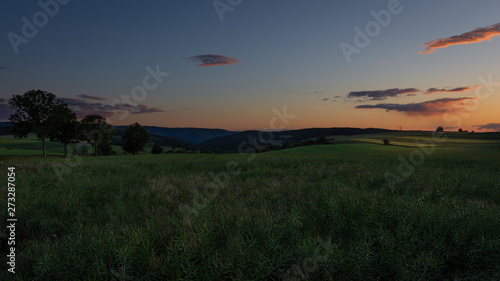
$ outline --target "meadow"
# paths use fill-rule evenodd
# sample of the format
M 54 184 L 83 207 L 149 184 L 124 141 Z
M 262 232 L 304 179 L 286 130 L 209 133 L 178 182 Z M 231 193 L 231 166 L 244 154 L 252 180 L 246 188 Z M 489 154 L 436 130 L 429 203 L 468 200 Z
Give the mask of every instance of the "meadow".
M 406 159 L 421 148 L 412 144 L 415 139 L 431 141 L 429 133 L 396 133 L 389 135 L 391 142 L 404 145 L 383 146 L 375 141 L 389 136 L 347 137 L 335 144 L 306 146 L 258 154 L 199 154 L 123 155 L 104 157 L 72 157 L 70 162 L 57 155 L 57 146 L 46 160 L 36 156 L 10 156 L 2 152 L 0 182 L 7 183 L 7 167 L 16 167 L 17 263 L 15 276 L 7 272 L 6 257 L 2 254 L 0 280 L 15 280 L 500 280 L 500 138 L 496 135 L 450 134 L 447 140 L 433 146 L 433 150 L 400 182 L 390 185 L 384 173 L 400 174 L 401 157 Z M 1 233 L 5 233 L 7 190 L 2 183 Z M 54 167 L 66 167 L 59 178 Z M 9 150 L 1 143 L 0 152 Z

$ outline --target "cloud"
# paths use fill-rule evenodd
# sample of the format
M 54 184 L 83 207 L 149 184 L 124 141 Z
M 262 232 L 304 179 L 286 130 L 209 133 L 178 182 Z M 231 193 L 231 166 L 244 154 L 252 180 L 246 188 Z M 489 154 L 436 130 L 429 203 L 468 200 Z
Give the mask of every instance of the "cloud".
M 62 98 L 63 101 L 67 103 L 70 108 L 75 112 L 78 118 L 82 118 L 90 114 L 97 114 L 102 116 L 108 118 L 112 116 L 116 113 L 127 111 L 133 114 L 142 114 L 160 112 L 166 112 L 159 108 L 155 107 L 151 107 L 144 105 L 139 104 L 139 105 L 122 104 L 112 105 L 107 105 L 100 103 L 95 102 L 93 103 L 89 103 L 81 99 L 66 98 Z
M 308 95 L 321 95 L 325 93 L 322 91 L 315 91 L 313 92 L 307 92 Z
M 497 132 L 500 132 L 500 123 L 488 123 L 490 124 L 482 125 L 474 125 L 474 127 L 478 127 L 478 130 L 484 129 L 487 130 L 493 130 Z
M 423 93 L 426 95 L 441 93 L 459 93 L 477 89 L 482 87 L 479 85 L 475 85 L 477 86 L 456 87 L 458 88 L 448 89 L 446 89 L 430 88 Z
M 382 90 L 368 91 L 364 91 L 350 92 L 347 97 L 348 98 L 357 98 L 362 97 L 369 98 L 369 100 L 384 100 L 388 98 L 389 97 L 395 97 L 400 95 L 413 96 L 418 92 L 420 92 L 421 91 L 415 88 L 408 88 L 404 89 L 394 88 L 392 89 Z
M 0 64 L 0 70 L 11 70 L 11 68 L 7 66 L 1 66 Z
M 366 105 L 360 105 L 355 107 L 358 109 L 385 109 L 387 112 L 392 110 L 405 113 L 409 115 L 413 115 L 428 116 L 441 114 L 445 113 L 449 113 L 458 112 L 462 111 L 464 106 L 468 105 L 467 101 L 478 99 L 476 98 L 465 97 L 461 98 L 445 98 L 428 101 L 419 103 L 401 104 L 388 104 Z
M 83 94 L 79 94 L 81 95 L 76 95 L 79 97 L 84 99 L 97 100 L 106 100 L 106 98 L 98 97 L 99 96 L 94 96 Z
M 194 56 L 189 58 L 192 62 L 196 63 L 200 63 L 196 66 L 212 66 L 225 65 L 229 65 L 242 62 L 240 61 L 242 60 L 235 58 L 234 58 L 229 57 L 221 55 L 210 54 L 206 55 L 202 55 Z
M 425 50 L 417 53 L 422 54 L 426 54 L 433 53 L 437 49 L 444 48 L 455 45 L 467 44 L 474 43 L 479 43 L 483 41 L 489 41 L 495 36 L 500 35 L 500 23 L 494 25 L 482 28 L 478 28 L 472 31 L 464 33 L 460 35 L 453 36 L 448 38 L 444 38 L 435 40 L 422 44 L 422 46 Z

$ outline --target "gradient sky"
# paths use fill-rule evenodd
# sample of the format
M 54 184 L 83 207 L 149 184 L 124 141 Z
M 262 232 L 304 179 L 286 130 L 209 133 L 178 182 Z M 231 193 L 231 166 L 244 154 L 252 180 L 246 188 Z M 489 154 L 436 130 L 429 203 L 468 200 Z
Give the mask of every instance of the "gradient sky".
M 439 126 L 480 131 L 500 130 L 500 15 L 500 2 L 496 0 L 444 0 L 438 1 L 384 0 L 368 1 L 356 0 L 334 1 L 275 0 L 161 1 L 113 1 L 41 0 L 49 5 L 52 15 L 48 15 L 37 1 L 8 1 L 2 2 L 0 33 L 0 121 L 7 121 L 10 110 L 6 100 L 35 88 L 50 92 L 63 99 L 81 116 L 94 113 L 105 115 L 112 125 L 127 125 L 136 122 L 146 125 L 169 127 L 196 127 L 238 130 L 270 128 L 274 108 L 297 116 L 286 125 L 288 129 L 312 127 L 372 127 L 394 129 L 434 129 Z M 367 24 L 373 37 L 347 60 L 341 48 L 347 44 L 355 47 L 356 26 L 364 32 Z M 140 88 L 148 72 L 147 67 L 169 73 L 168 77 L 147 80 L 150 89 L 143 95 L 131 96 L 131 92 Z M 392 10 L 391 19 L 377 25 L 371 11 Z M 30 24 L 39 23 L 36 32 L 25 26 L 24 16 Z M 221 9 L 231 7 L 220 16 L 213 4 Z

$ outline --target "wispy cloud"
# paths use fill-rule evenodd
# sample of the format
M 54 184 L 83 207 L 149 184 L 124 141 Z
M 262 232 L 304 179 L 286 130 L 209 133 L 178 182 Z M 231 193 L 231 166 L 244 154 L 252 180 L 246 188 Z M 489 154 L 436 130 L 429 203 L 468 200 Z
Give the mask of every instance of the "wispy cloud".
M 467 44 L 474 43 L 479 43 L 483 41 L 487 41 L 491 40 L 495 36 L 500 35 L 500 23 L 494 25 L 482 28 L 478 28 L 472 31 L 464 33 L 460 35 L 453 36 L 448 38 L 444 38 L 435 40 L 422 44 L 422 46 L 425 50 L 418 53 L 420 54 L 428 54 L 433 52 L 437 49 L 444 48 L 455 45 Z
M 199 64 L 196 66 L 212 66 L 225 65 L 229 65 L 239 63 L 242 61 L 240 59 L 224 56 L 222 55 L 209 54 L 205 55 L 199 55 L 188 58 L 193 62 Z
M 490 124 L 482 125 L 474 125 L 474 127 L 478 127 L 478 130 L 484 129 L 487 130 L 493 130 L 497 132 L 500 132 L 500 123 L 488 123 Z
M 467 101 L 477 99 L 477 98 L 464 97 L 462 98 L 445 98 L 428 101 L 419 103 L 401 104 L 390 104 L 364 105 L 360 105 L 355 107 L 358 109 L 384 109 L 387 111 L 395 111 L 402 112 L 409 115 L 413 115 L 428 116 L 441 114 L 446 113 L 458 112 L 462 111 L 464 106 L 468 105 Z
M 0 70 L 11 70 L 11 68 L 7 66 L 1 66 L 0 64 Z
M 347 96 L 347 98 L 358 98 L 362 97 L 367 98 L 370 100 L 384 100 L 390 97 L 396 97 L 402 95 L 408 96 L 412 96 L 417 95 L 415 94 L 421 91 L 415 88 L 408 88 L 404 89 L 394 88 L 392 89 L 383 90 L 365 91 L 356 91 L 350 92 Z
M 477 86 L 456 87 L 458 88 L 448 89 L 446 89 L 430 88 L 423 93 L 426 95 L 441 93 L 459 93 L 477 89 L 482 87 L 479 85 L 475 85 Z
M 166 112 L 159 108 L 155 107 L 151 107 L 144 105 L 139 104 L 139 105 L 122 104 L 112 105 L 107 105 L 100 103 L 90 103 L 85 101 L 81 99 L 63 98 L 61 99 L 67 103 L 70 108 L 76 113 L 78 118 L 82 118 L 90 114 L 97 114 L 107 118 L 113 116 L 113 114 L 122 112 L 127 111 L 133 114 L 140 114 L 160 112 Z
M 322 95 L 325 93 L 322 91 L 314 91 L 312 92 L 308 92 L 305 94 L 312 95 Z
M 81 95 L 76 95 L 79 97 L 84 99 L 97 100 L 106 100 L 106 98 L 98 97 L 99 96 L 94 96 L 83 94 L 79 94 Z

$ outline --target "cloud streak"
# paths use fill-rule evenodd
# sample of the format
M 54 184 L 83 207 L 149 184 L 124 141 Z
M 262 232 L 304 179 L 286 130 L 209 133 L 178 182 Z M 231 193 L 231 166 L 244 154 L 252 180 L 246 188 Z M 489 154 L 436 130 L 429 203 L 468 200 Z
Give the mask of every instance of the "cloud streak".
M 473 31 L 467 32 L 460 35 L 453 36 L 448 38 L 444 38 L 435 40 L 422 44 L 424 51 L 418 52 L 420 54 L 427 54 L 432 53 L 436 50 L 442 48 L 446 48 L 454 45 L 458 45 L 475 43 L 479 43 L 485 41 L 490 41 L 494 37 L 500 35 L 500 23 L 486 27 L 474 29 Z
M 1 66 L 0 64 L 0 70 L 11 70 L 11 68 L 7 66 Z
M 368 105 L 361 105 L 354 107 L 357 109 L 384 109 L 388 112 L 389 111 L 396 111 L 404 113 L 408 115 L 417 116 L 429 116 L 462 111 L 464 106 L 466 106 L 468 101 L 477 99 L 478 98 L 463 97 L 461 98 L 445 98 L 428 101 L 419 103 L 401 104 L 392 104 L 384 103 L 386 104 Z
M 90 114 L 97 114 L 107 118 L 112 117 L 115 113 L 119 113 L 127 111 L 131 114 L 141 114 L 161 112 L 166 112 L 159 108 L 155 107 L 151 107 L 144 105 L 139 104 L 139 105 L 122 104 L 112 105 L 107 105 L 100 103 L 96 102 L 90 103 L 80 99 L 66 98 L 62 98 L 63 101 L 67 103 L 70 108 L 75 112 L 78 118 L 82 118 Z
M 354 92 L 356 91 L 350 92 L 347 96 L 347 98 L 367 98 L 370 100 L 384 100 L 390 97 L 395 97 L 403 95 L 406 96 L 415 96 L 415 94 L 421 91 L 415 88 L 408 88 L 404 89 L 395 88 L 391 89 L 384 90 L 366 91 L 360 91 Z
M 238 63 L 241 63 L 241 60 L 236 58 L 229 57 L 221 55 L 212 54 L 208 54 L 206 55 L 202 55 L 194 56 L 189 58 L 192 62 L 197 63 L 198 63 L 197 66 L 213 66 L 226 65 L 230 65 Z
M 493 130 L 497 132 L 500 132 L 500 123 L 488 123 L 490 124 L 482 125 L 474 125 L 474 127 L 478 127 L 478 130 L 484 129 L 487 130 Z
M 99 96 L 94 96 L 83 94 L 78 95 L 76 96 L 84 99 L 95 100 L 106 100 L 106 98 L 98 97 Z
M 430 88 L 423 93 L 426 95 L 428 95 L 442 93 L 459 93 L 477 89 L 482 87 L 479 85 L 475 85 L 477 86 L 456 87 L 458 88 L 448 89 L 446 89 Z

